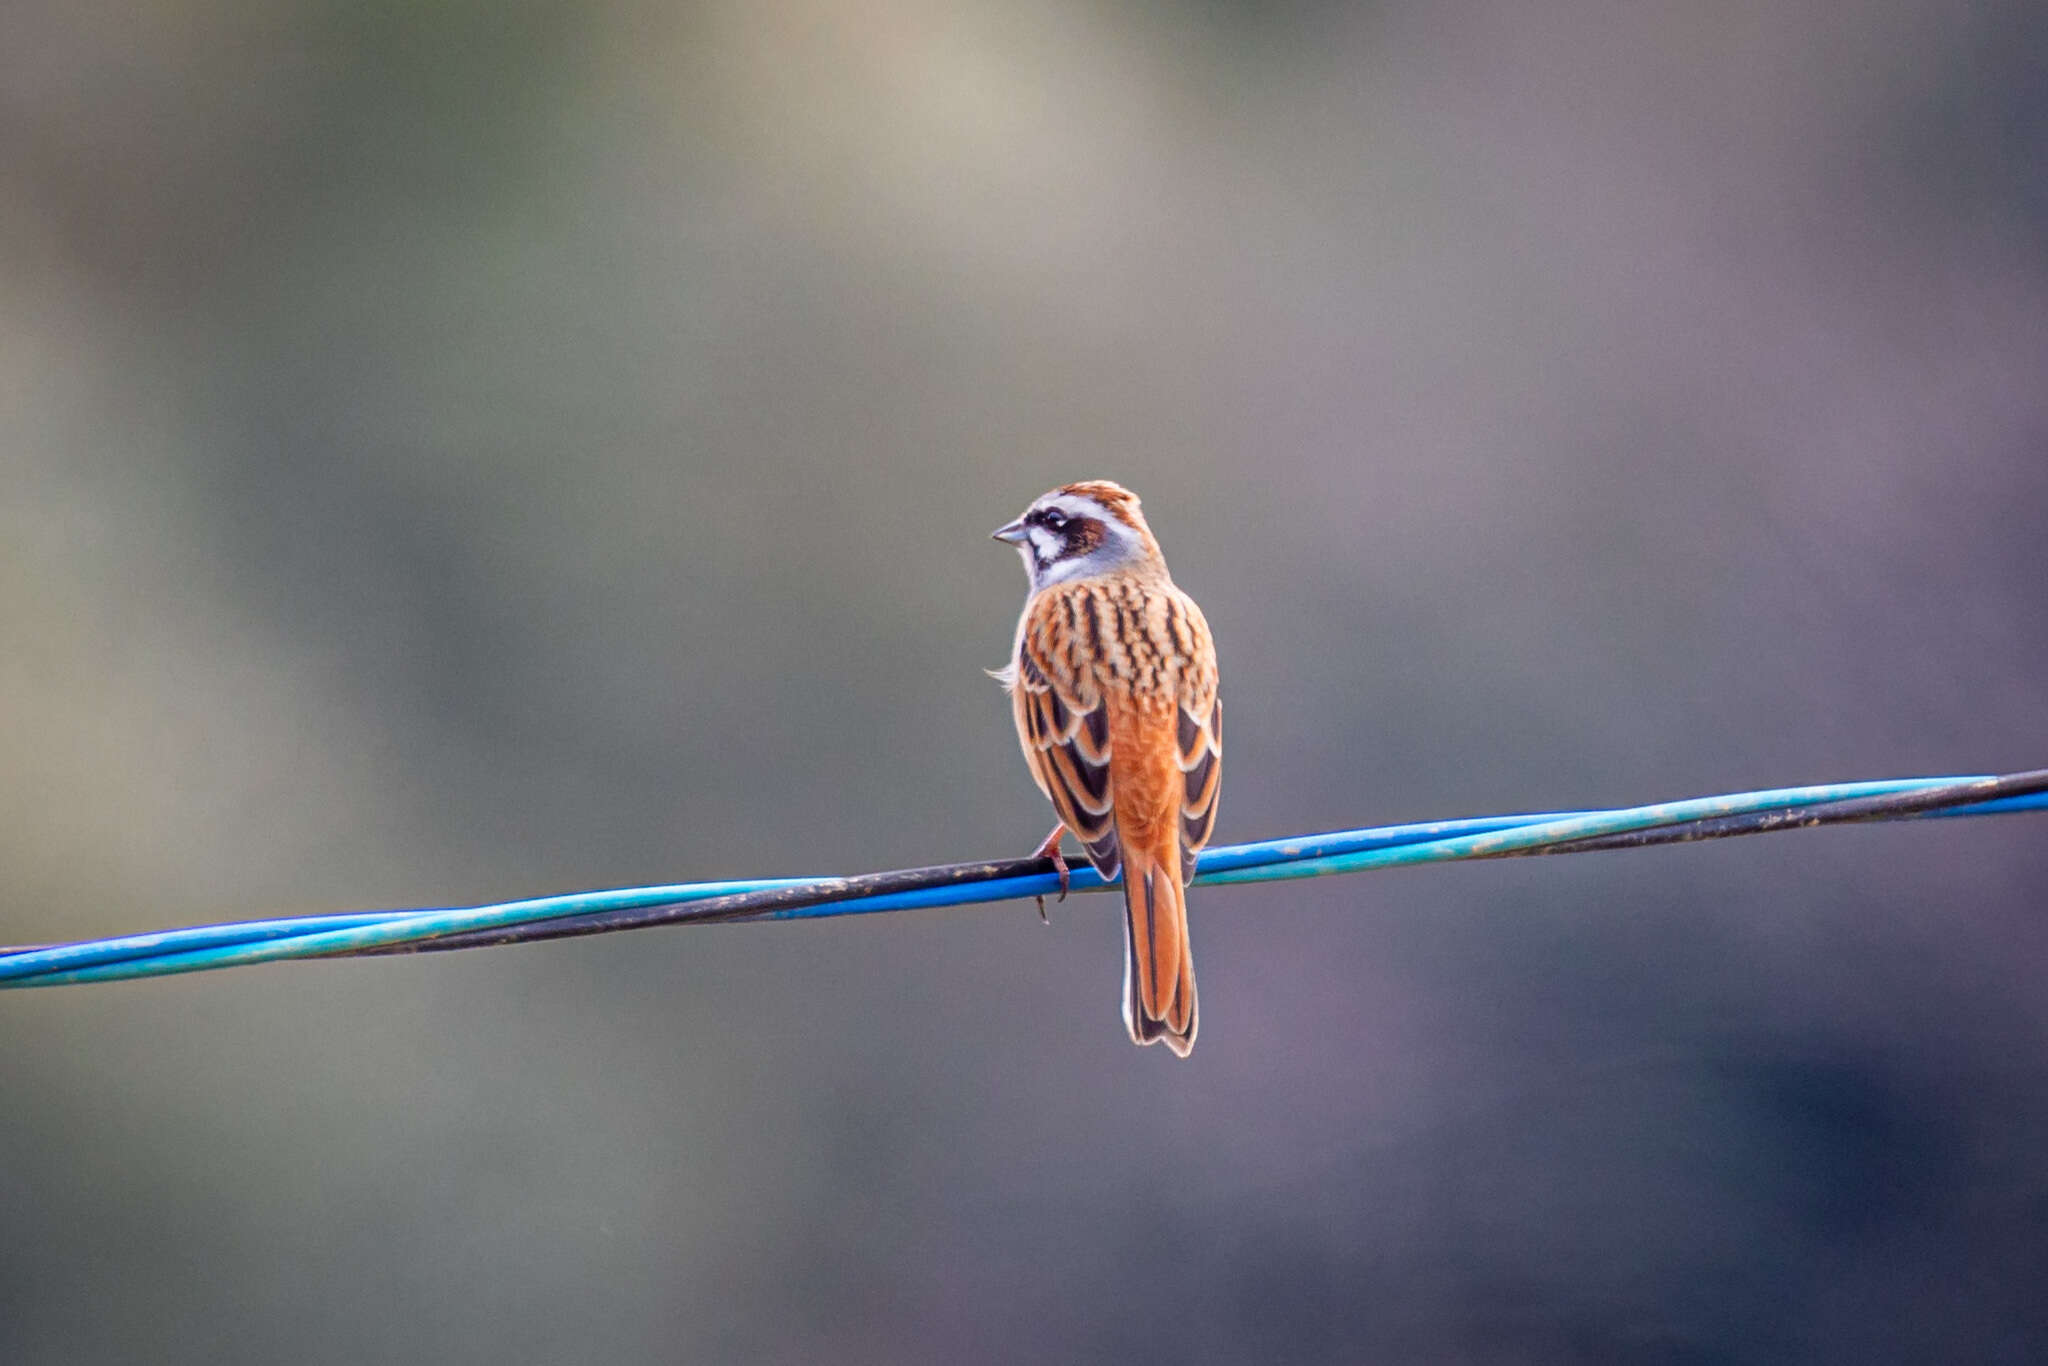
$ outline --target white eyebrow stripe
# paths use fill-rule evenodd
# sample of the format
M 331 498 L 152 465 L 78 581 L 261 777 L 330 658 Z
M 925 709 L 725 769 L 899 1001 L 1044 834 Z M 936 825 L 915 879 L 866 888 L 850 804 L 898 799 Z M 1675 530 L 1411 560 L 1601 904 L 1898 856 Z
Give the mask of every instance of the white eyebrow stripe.
M 1057 510 L 1070 518 L 1087 518 L 1109 522 L 1115 520 L 1101 504 L 1092 499 L 1076 496 L 1063 496 L 1057 499 L 1042 500 L 1036 510 Z

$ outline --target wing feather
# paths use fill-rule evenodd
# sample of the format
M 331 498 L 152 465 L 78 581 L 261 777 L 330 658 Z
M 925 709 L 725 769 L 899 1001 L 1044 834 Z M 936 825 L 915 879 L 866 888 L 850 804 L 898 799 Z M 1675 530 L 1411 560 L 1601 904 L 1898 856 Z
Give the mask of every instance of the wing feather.
M 1121 871 L 1121 853 L 1114 824 L 1109 717 L 1102 692 L 1088 672 L 1075 668 L 1070 648 L 1073 605 L 1047 598 L 1041 610 L 1028 614 L 1020 632 L 1012 695 L 1020 737 L 1031 773 L 1063 822 L 1086 848 L 1091 863 L 1104 878 L 1113 879 Z
M 1184 779 L 1180 814 L 1180 852 L 1183 884 L 1193 878 L 1198 855 L 1213 833 L 1221 776 L 1220 699 L 1215 695 L 1213 668 L 1203 688 L 1199 679 L 1184 680 L 1178 713 L 1179 764 Z

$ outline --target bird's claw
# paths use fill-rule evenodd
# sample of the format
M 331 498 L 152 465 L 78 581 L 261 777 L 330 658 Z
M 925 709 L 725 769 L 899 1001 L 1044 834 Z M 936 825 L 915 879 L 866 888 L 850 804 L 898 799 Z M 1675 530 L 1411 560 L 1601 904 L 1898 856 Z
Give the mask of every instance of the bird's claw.
M 1060 849 L 1060 844 L 1065 828 L 1063 824 L 1055 827 L 1053 831 L 1034 853 L 1033 858 L 1050 858 L 1058 875 L 1060 888 L 1057 900 L 1063 903 L 1068 894 L 1070 881 L 1070 868 Z M 1043 897 L 1039 895 L 1035 899 L 1042 922 L 1049 923 Z

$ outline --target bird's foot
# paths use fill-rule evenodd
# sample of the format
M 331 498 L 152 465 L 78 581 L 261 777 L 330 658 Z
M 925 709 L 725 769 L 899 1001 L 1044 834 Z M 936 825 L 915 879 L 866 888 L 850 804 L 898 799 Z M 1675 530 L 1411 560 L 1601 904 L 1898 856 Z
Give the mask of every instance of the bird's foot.
M 1068 894 L 1071 870 L 1060 849 L 1061 840 L 1066 831 L 1063 823 L 1056 826 L 1031 857 L 1036 858 L 1048 858 L 1052 861 L 1060 882 L 1059 901 L 1063 902 Z M 1035 899 L 1042 922 L 1049 923 L 1042 894 Z

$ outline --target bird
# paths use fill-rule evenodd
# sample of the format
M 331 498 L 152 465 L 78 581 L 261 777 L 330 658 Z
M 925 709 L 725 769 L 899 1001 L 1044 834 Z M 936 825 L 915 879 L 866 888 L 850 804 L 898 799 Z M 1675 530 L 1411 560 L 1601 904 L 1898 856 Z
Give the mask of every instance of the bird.
M 1106 882 L 1122 876 L 1125 905 L 1124 1021 L 1133 1043 L 1160 1043 L 1184 1059 L 1195 1042 L 1199 1016 L 1184 893 L 1214 826 L 1221 773 L 1221 720 L 1216 655 L 1210 629 L 1198 605 L 1175 585 L 1135 493 L 1109 480 L 1086 480 L 1052 489 L 992 536 L 1018 549 L 1030 581 L 1009 665 L 992 673 L 1010 695 L 1018 739 L 1033 779 L 1055 809 L 1059 822 L 1032 857 L 1053 859 L 1064 897 L 1069 873 L 1059 842 L 1071 830 Z

